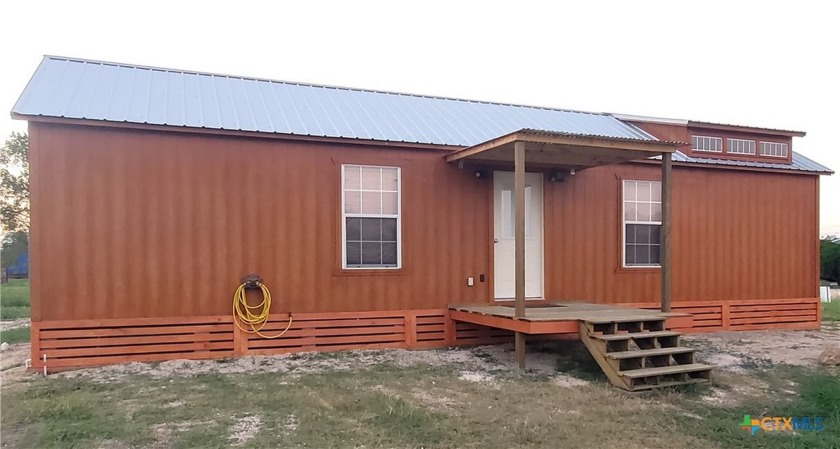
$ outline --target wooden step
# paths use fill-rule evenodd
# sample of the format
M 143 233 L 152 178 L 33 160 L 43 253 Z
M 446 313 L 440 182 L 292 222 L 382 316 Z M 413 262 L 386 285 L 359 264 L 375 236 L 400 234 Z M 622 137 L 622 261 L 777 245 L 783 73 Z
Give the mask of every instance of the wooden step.
M 683 347 L 665 347 L 667 348 L 644 349 L 631 351 L 609 352 L 604 355 L 608 358 L 617 359 L 624 359 L 650 356 L 669 355 L 695 352 L 693 348 Z
M 661 316 L 634 315 L 636 316 L 608 317 L 591 319 L 593 318 L 589 318 L 584 321 L 595 324 L 621 323 L 632 322 L 642 322 L 665 321 L 667 317 Z
M 703 371 L 711 370 L 713 367 L 709 365 L 695 363 L 695 364 L 678 365 L 662 367 L 646 368 L 624 371 L 618 373 L 622 376 L 632 379 L 664 375 Z
M 591 335 L 591 338 L 606 341 L 628 340 L 634 338 L 672 337 L 680 336 L 680 332 L 666 331 L 645 331 L 641 332 L 625 333 L 600 335 Z

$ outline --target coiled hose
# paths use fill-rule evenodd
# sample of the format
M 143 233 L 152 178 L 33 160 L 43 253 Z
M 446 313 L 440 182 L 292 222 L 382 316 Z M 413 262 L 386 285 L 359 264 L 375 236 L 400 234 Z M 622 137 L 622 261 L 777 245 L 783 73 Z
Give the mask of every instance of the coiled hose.
M 248 304 L 246 295 L 247 287 L 244 281 L 237 289 L 234 295 L 233 302 L 233 320 L 235 325 L 241 330 L 247 333 L 255 334 L 267 339 L 277 338 L 283 336 L 290 328 L 293 321 L 291 313 L 289 315 L 289 320 L 285 329 L 281 332 L 275 335 L 266 335 L 261 332 L 262 328 L 267 324 L 270 316 L 271 298 L 270 290 L 261 282 L 256 282 L 263 295 L 262 302 L 254 306 Z

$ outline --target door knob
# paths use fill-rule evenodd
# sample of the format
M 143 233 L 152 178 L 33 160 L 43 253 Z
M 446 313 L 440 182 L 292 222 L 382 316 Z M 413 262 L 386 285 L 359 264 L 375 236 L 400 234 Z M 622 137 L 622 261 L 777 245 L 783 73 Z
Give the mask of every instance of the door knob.
M 499 242 L 498 238 L 495 238 L 494 241 L 494 243 L 498 243 Z

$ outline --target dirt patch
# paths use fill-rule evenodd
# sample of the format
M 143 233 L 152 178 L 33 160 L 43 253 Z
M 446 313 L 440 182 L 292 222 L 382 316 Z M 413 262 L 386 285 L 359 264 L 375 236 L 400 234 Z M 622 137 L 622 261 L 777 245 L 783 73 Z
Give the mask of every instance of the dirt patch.
M 552 383 L 555 385 L 567 388 L 574 388 L 588 385 L 591 383 L 584 380 L 569 376 L 563 375 L 557 375 L 552 378 Z
M 55 375 L 67 378 L 82 378 L 105 383 L 119 380 L 131 375 L 146 375 L 155 378 L 165 378 L 175 376 L 191 376 L 214 373 L 225 374 L 280 373 L 294 376 L 339 371 L 358 370 L 389 364 L 401 367 L 424 365 L 446 367 L 458 367 L 463 380 L 474 382 L 493 382 L 495 375 L 517 375 L 512 345 L 493 345 L 468 348 L 438 349 L 413 351 L 396 349 L 392 350 L 355 351 L 331 354 L 311 353 L 271 356 L 252 356 L 220 360 L 176 360 L 157 363 L 131 363 L 70 371 Z M 564 356 L 558 351 L 537 351 L 528 354 L 528 372 L 547 375 L 558 375 L 558 359 Z
M 8 330 L 26 327 L 30 327 L 30 318 L 18 318 L 20 319 L 8 320 L 4 320 L 0 321 L 0 330 Z
M 738 373 L 743 373 L 750 369 L 768 367 L 773 364 L 786 364 L 804 366 L 816 366 L 819 354 L 827 347 L 840 344 L 840 328 L 833 326 L 825 326 L 820 331 L 761 331 L 725 332 L 687 335 L 683 338 L 687 345 L 697 349 L 697 354 L 700 361 L 714 365 L 718 369 Z
M 491 382 L 494 380 L 493 376 L 484 372 L 468 371 L 461 371 L 459 375 L 459 379 L 470 382 Z
M 0 386 L 12 384 L 28 377 L 29 375 L 26 371 L 25 362 L 31 355 L 29 343 L 11 344 L 0 356 Z
M 240 446 L 254 438 L 257 434 L 262 426 L 262 418 L 258 415 L 251 415 L 238 419 L 231 428 L 231 433 L 228 439 L 232 444 L 234 446 Z

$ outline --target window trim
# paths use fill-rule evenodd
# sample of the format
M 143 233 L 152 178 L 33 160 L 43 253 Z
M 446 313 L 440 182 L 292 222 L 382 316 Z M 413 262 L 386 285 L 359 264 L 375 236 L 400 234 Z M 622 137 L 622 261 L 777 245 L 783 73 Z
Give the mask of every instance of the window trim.
M 789 147 L 788 143 L 784 142 L 764 141 L 760 141 L 759 150 L 760 156 L 764 157 L 768 157 L 782 159 L 787 159 L 789 156 Z M 772 147 L 774 145 L 780 145 L 783 152 L 781 155 L 776 155 L 763 152 L 765 144 Z
M 691 147 L 692 152 L 698 152 L 713 153 L 718 154 L 723 153 L 724 147 L 724 139 L 721 137 L 711 136 L 695 135 L 691 135 L 692 140 Z M 695 139 L 712 140 L 720 141 L 719 150 L 713 150 L 701 148 L 696 148 Z
M 626 262 L 626 224 L 659 225 L 661 232 L 662 221 L 657 221 L 641 222 L 636 220 L 626 221 L 625 210 L 626 203 L 624 194 L 625 182 L 637 182 L 660 183 L 661 187 L 661 180 L 643 179 L 626 179 L 622 178 L 620 181 L 620 192 L 619 197 L 621 205 L 620 209 L 621 233 L 621 252 L 620 269 L 625 270 L 655 270 L 661 268 L 661 263 L 657 264 L 635 265 L 628 265 Z M 662 204 L 660 196 L 660 205 Z M 660 241 L 660 249 L 661 247 L 661 239 Z
M 341 198 L 340 204 L 341 238 L 341 269 L 348 271 L 376 272 L 379 271 L 391 272 L 403 269 L 402 256 L 402 178 L 401 167 L 397 166 L 376 165 L 364 164 L 342 163 L 340 169 L 340 182 L 339 182 Z M 397 249 L 396 260 L 396 266 L 348 266 L 347 261 L 347 238 L 346 219 L 351 218 L 396 218 L 396 245 Z M 397 169 L 397 214 L 375 214 L 355 213 L 347 214 L 345 206 L 346 189 L 345 186 L 346 179 L 345 174 L 346 167 L 374 168 L 381 169 Z

